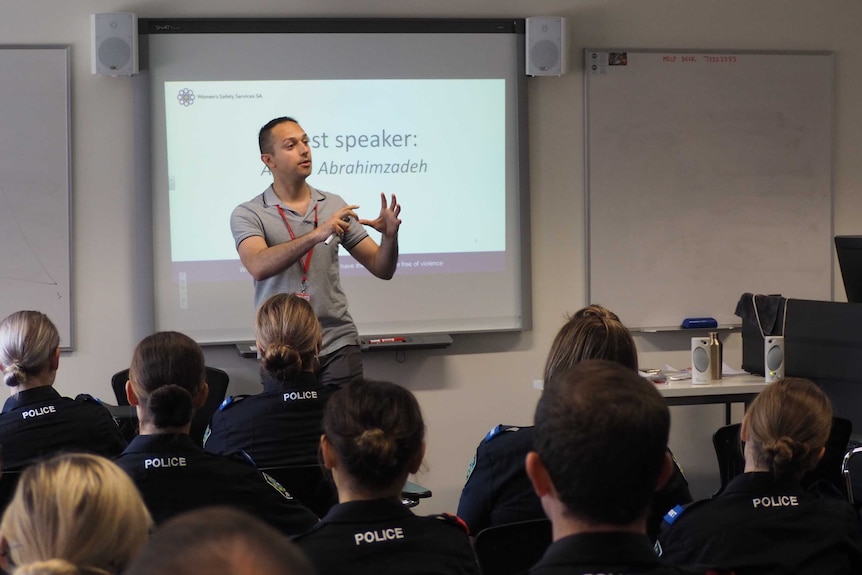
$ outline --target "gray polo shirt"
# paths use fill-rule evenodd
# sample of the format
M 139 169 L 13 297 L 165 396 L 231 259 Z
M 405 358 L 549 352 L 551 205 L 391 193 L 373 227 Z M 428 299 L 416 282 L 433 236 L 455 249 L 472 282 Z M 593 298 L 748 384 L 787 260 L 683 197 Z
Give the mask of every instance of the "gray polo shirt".
M 340 283 L 340 273 L 338 257 L 338 242 L 331 242 L 328 246 L 321 242 L 314 246 L 307 276 L 307 292 L 310 297 L 310 302 L 321 324 L 323 335 L 321 355 L 329 354 L 345 346 L 358 344 L 358 333 L 348 310 L 348 302 Z M 290 234 L 276 207 L 281 203 L 270 185 L 263 193 L 235 208 L 230 219 L 231 229 L 237 246 L 248 237 L 257 236 L 263 237 L 268 247 L 290 241 Z M 296 238 L 309 233 L 314 229 L 315 205 L 319 222 L 324 223 L 337 211 L 348 204 L 339 196 L 322 192 L 310 186 L 311 192 L 311 201 L 305 214 L 300 214 L 284 206 L 283 211 Z M 271 295 L 278 293 L 296 293 L 300 291 L 305 255 L 301 259 L 282 272 L 264 280 L 255 281 L 255 309 Z M 361 225 L 353 221 L 340 242 L 349 251 L 369 235 Z

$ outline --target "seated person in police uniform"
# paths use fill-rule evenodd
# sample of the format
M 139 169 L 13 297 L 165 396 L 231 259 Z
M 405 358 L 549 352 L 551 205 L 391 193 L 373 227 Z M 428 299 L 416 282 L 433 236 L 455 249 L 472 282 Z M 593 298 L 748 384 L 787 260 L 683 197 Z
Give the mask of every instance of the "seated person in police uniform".
M 252 463 L 239 457 L 230 457 L 208 454 L 195 444 L 189 434 L 193 410 L 205 403 L 208 390 L 205 380 L 204 356 L 198 344 L 185 335 L 177 332 L 159 332 L 145 338 L 137 345 L 132 358 L 126 392 L 130 405 L 135 406 L 139 423 L 139 433 L 116 461 L 131 477 L 139 489 L 156 523 L 160 524 L 170 517 L 185 511 L 211 505 L 230 505 L 252 513 L 288 535 L 303 532 L 317 522 L 317 517 L 293 498 L 276 482 L 258 471 Z
M 800 485 L 800 479 L 807 470 L 813 469 L 824 454 L 832 423 L 831 405 L 823 391 L 812 382 L 797 378 L 787 378 L 768 385 L 752 403 L 743 419 L 740 432 L 745 463 L 744 473 L 732 479 L 718 497 L 673 510 L 666 517 L 657 547 L 666 561 L 683 566 L 703 567 L 720 566 L 733 569 L 738 575 L 791 573 L 796 574 L 862 574 L 862 530 L 858 516 L 846 501 L 806 492 Z
M 313 529 L 293 539 L 311 560 L 320 575 L 341 575 L 478 574 L 478 567 L 465 526 L 455 516 L 445 515 L 426 517 L 416 516 L 400 502 L 400 495 L 409 474 L 418 470 L 425 455 L 424 422 L 417 400 L 409 390 L 391 383 L 359 380 L 351 382 L 333 394 L 325 408 L 321 441 L 322 456 L 326 467 L 331 470 L 338 492 L 339 501 Z
M 261 359 L 263 394 L 228 398 L 214 415 L 204 442 L 205 451 L 223 454 L 245 451 L 260 468 L 317 464 L 323 409 L 329 396 L 336 388 L 319 384 L 314 373 L 322 338 L 321 328 L 310 303 L 295 294 L 281 294 L 272 295 L 259 308 L 256 315 L 256 341 Z
M 0 566 L 4 573 L 117 575 L 121 573 L 147 542 L 153 522 L 138 491 L 125 473 L 109 460 L 92 454 L 72 453 L 59 455 L 29 466 L 23 473 L 16 492 L 0 523 Z
M 87 452 L 112 457 L 120 453 L 126 444 L 114 419 L 99 401 L 88 395 L 79 395 L 74 399 L 63 397 L 53 388 L 60 360 L 59 334 L 55 326 L 45 314 L 37 311 L 20 311 L 10 315 L 0 323 L 0 364 L 6 385 L 13 393 L 5 402 L 0 419 L 0 455 L 4 472 L 20 470 L 32 461 L 63 451 Z
M 534 427 L 498 425 L 491 430 L 479 446 L 469 469 L 466 483 L 462 491 L 457 514 L 468 524 L 471 534 L 475 535 L 484 528 L 513 522 L 545 518 L 542 507 L 531 486 L 524 469 L 524 459 L 533 446 Z M 557 333 L 548 355 L 544 371 L 544 381 L 550 380 L 554 373 L 588 359 L 604 359 L 618 363 L 634 371 L 638 369 L 637 349 L 631 334 L 615 314 L 599 305 L 591 305 L 576 312 Z M 674 473 L 668 482 L 653 495 L 648 518 L 648 534 L 655 539 L 663 514 L 674 506 L 692 501 L 687 481 L 674 460 Z
M 588 360 L 567 369 L 558 370 L 547 380 L 535 412 L 535 450 L 526 455 L 526 472 L 552 524 L 553 542 L 529 573 L 536 575 L 619 573 L 657 575 L 683 572 L 663 564 L 654 551 L 652 541 L 646 534 L 647 511 L 654 493 L 674 474 L 673 460 L 667 449 L 670 420 L 669 408 L 655 386 L 632 370 L 610 361 Z
M 247 513 L 227 507 L 211 507 L 183 513 L 169 520 L 158 528 L 146 546 L 123 575 L 273 575 L 315 575 L 312 566 L 295 544 L 271 527 Z

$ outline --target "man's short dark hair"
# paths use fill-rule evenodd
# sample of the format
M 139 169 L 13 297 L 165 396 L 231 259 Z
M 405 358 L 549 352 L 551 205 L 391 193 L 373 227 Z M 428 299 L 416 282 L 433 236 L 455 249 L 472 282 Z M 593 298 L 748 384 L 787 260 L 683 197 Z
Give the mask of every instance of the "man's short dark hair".
M 208 507 L 180 514 L 160 525 L 143 550 L 124 574 L 129 575 L 194 575 L 200 573 L 215 575 L 314 575 L 315 571 L 298 546 L 273 528 L 245 512 L 230 507 Z
M 561 501 L 572 516 L 593 522 L 626 525 L 644 516 L 664 464 L 670 424 L 669 411 L 664 400 L 653 384 L 626 367 L 604 360 L 587 360 L 557 373 L 548 381 L 536 408 L 534 446 L 548 472 Z
M 274 118 L 265 124 L 259 131 L 259 148 L 261 154 L 271 154 L 274 150 L 272 145 L 271 132 L 274 127 L 285 122 L 299 123 L 292 117 L 283 116 L 283 117 Z

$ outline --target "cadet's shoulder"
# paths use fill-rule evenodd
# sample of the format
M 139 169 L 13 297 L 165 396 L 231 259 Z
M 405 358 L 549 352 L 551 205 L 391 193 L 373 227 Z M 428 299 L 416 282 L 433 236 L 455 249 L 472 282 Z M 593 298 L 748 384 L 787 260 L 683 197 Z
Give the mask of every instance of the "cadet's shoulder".
M 469 535 L 469 528 L 464 520 L 455 515 L 447 513 L 441 513 L 439 514 L 424 516 L 414 516 L 413 521 L 421 525 L 430 532 L 438 533 L 442 536 L 453 536 L 457 538 Z
M 533 426 L 519 426 L 502 424 L 498 424 L 490 429 L 483 438 L 481 445 L 489 449 L 506 449 L 513 445 L 532 445 L 533 430 Z
M 74 409 L 79 409 L 88 413 L 90 412 L 90 410 L 107 413 L 107 409 L 101 400 L 89 394 L 79 394 L 74 399 L 65 397 L 61 397 L 56 404 L 61 405 L 65 405 L 67 410 L 71 407 Z
M 251 395 L 245 394 L 241 395 L 237 395 L 229 396 L 222 401 L 217 410 L 217 412 L 224 412 L 230 409 L 235 407 L 244 402 Z
M 662 519 L 660 533 L 664 534 L 671 531 L 681 522 L 688 522 L 693 518 L 698 517 L 704 513 L 708 514 L 710 509 L 714 506 L 717 499 L 710 499 L 708 498 L 685 504 L 676 505 L 667 512 Z

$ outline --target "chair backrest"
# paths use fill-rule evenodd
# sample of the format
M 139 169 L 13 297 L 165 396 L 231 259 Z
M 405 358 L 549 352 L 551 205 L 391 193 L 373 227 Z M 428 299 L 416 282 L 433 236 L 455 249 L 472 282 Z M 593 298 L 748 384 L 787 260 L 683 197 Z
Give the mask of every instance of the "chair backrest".
M 852 430 L 852 422 L 847 419 L 834 416 L 829 438 L 825 447 L 825 453 L 816 467 L 804 475 L 801 482 L 804 488 L 808 488 L 821 481 L 828 483 L 839 491 L 842 495 L 847 496 L 846 486 L 841 469 L 843 459 L 848 447 Z
M 474 543 L 474 549 L 483 575 L 517 575 L 528 572 L 530 568 L 538 562 L 552 541 L 552 531 L 550 519 L 538 519 L 500 525 L 486 528 L 477 534 Z
M 279 482 L 292 496 L 314 512 L 319 517 L 324 517 L 330 508 L 338 502 L 337 493 L 334 483 L 325 471 L 322 465 L 313 465 L 305 465 L 270 467 L 260 468 L 260 470 Z
M 862 447 L 856 447 L 847 451 L 842 459 L 841 472 L 844 478 L 848 501 L 858 509 L 862 501 Z
M 832 424 L 824 455 L 816 467 L 804 475 L 801 481 L 803 487 L 810 488 L 820 481 L 824 481 L 846 495 L 846 481 L 842 471 L 842 461 L 848 445 L 852 431 L 852 422 L 846 418 L 838 417 L 833 417 Z M 731 479 L 744 471 L 744 459 L 740 448 L 741 442 L 739 436 L 741 424 L 732 424 L 718 429 L 713 436 L 713 443 L 718 463 L 721 485 L 719 489 L 713 496 L 720 494 Z
M 196 411 L 192 420 L 190 435 L 198 446 L 203 446 L 203 437 L 213 415 L 225 398 L 229 382 L 229 375 L 221 369 L 206 366 L 206 379 L 209 389 L 209 393 L 205 404 Z M 129 369 L 125 369 L 113 374 L 111 382 L 112 388 L 118 405 L 129 405 L 126 395 L 125 385 L 128 380 Z
M 720 487 L 712 496 L 716 496 L 721 493 L 732 478 L 742 473 L 744 469 L 744 461 L 741 449 L 740 432 L 741 424 L 736 423 L 722 427 L 714 432 L 712 439 L 719 469 Z

